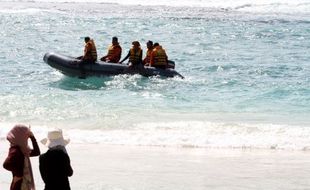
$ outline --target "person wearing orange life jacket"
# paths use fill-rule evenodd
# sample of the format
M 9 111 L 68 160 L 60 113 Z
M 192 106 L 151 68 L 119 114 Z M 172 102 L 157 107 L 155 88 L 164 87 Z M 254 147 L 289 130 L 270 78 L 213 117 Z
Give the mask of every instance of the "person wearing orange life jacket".
M 147 66 L 148 64 L 149 66 L 151 54 L 153 50 L 153 42 L 151 41 L 149 41 L 145 44 L 147 45 L 147 49 L 146 56 L 143 61 L 143 65 Z
M 118 63 L 121 57 L 122 49 L 120 45 L 119 44 L 118 39 L 117 37 L 113 37 L 112 40 L 112 44 L 109 46 L 107 55 L 104 56 L 99 60 L 112 63 Z
M 136 67 L 134 66 L 142 65 L 142 56 L 143 52 L 140 46 L 140 43 L 138 41 L 134 41 L 133 43 L 132 41 L 132 47 L 129 51 L 127 55 L 120 63 L 121 63 L 128 59 L 129 57 L 129 63 L 130 67 L 132 66 Z
M 168 62 L 168 58 L 166 53 L 164 49 L 158 43 L 154 43 L 154 48 L 151 54 L 150 61 L 150 66 L 153 67 L 157 68 L 166 69 L 167 67 Z
M 90 37 L 86 37 L 84 38 L 85 44 L 84 51 L 84 55 L 81 57 L 79 58 L 81 59 L 83 63 L 93 63 L 97 61 L 97 53 L 95 44 L 93 39 L 90 39 Z

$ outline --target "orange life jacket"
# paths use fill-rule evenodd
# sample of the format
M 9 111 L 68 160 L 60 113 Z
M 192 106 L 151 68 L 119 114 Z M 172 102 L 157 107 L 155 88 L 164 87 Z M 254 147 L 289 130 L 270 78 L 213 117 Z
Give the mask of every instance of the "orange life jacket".
M 122 51 L 118 51 L 116 50 L 119 48 L 121 50 L 121 46 L 119 45 L 112 45 L 114 44 L 110 45 L 108 49 L 107 58 L 109 58 L 111 62 L 117 62 L 119 61 L 121 57 L 121 53 L 118 53 Z
M 154 49 L 147 49 L 146 56 L 144 60 L 144 64 L 149 63 L 150 63 L 151 55 L 151 54 L 153 50 Z
M 142 49 L 140 48 L 136 51 L 132 48 L 131 47 L 130 52 L 129 62 L 134 63 L 139 63 L 141 60 L 142 53 Z
M 167 65 L 167 56 L 165 50 L 161 47 L 163 46 L 157 46 L 153 51 L 152 53 L 154 61 L 153 59 L 153 61 L 152 65 L 154 66 L 158 66 Z

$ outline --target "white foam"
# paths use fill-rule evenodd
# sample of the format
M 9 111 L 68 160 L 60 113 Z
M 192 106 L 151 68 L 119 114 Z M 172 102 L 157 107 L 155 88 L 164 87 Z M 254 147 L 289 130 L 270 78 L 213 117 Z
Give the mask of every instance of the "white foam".
M 17 1 L 7 0 L 3 0 L 0 2 L 55 2 L 64 3 L 62 2 L 71 3 L 79 3 L 83 2 L 92 3 L 105 3 L 125 5 L 131 5 L 154 6 L 160 6 L 183 7 L 200 7 L 216 9 L 223 9 L 240 11 L 253 12 L 258 12 L 273 13 L 271 12 L 280 13 L 309 13 L 310 8 L 310 4 L 309 0 L 297 0 L 293 1 L 289 0 L 172 0 L 168 1 L 164 0 L 151 1 L 139 0 L 81 0 L 23 0 Z
M 126 145 L 159 146 L 188 147 L 224 148 L 236 148 L 241 149 L 245 148 L 256 149 L 278 149 L 301 150 L 310 150 L 310 127 L 263 124 L 229 123 L 220 123 L 204 121 L 176 121 L 178 122 L 145 123 L 140 123 L 128 128 L 116 128 L 87 130 L 79 129 L 69 129 L 63 128 L 65 136 L 69 137 L 72 143 L 94 143 L 110 145 Z M 32 130 L 38 139 L 45 138 L 48 128 L 47 126 L 32 126 Z M 4 140 L 7 133 L 13 125 L 11 124 L 1 124 L 0 133 L 0 139 Z
M 28 15 L 41 13 L 44 12 L 59 13 L 57 14 L 62 13 L 63 15 L 63 12 L 56 10 L 47 9 L 43 8 L 31 8 L 19 7 L 16 7 L 12 8 L 5 8 L 1 9 L 0 7 L 0 13 L 15 14 L 28 14 Z

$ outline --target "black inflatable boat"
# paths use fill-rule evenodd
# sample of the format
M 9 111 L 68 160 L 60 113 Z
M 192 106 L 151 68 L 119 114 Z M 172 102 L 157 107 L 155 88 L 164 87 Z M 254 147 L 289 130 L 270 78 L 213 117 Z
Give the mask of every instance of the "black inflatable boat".
M 183 78 L 185 78 L 173 69 L 159 69 L 152 67 L 142 67 L 138 69 L 129 68 L 129 66 L 124 64 L 106 63 L 107 62 L 98 61 L 94 64 L 85 64 L 83 67 L 83 72 L 78 64 L 79 60 L 73 57 L 63 55 L 55 53 L 45 53 L 43 60 L 49 65 L 62 73 L 67 76 L 84 78 L 92 76 L 110 76 L 122 74 L 140 74 L 147 77 L 152 76 L 156 76 L 173 77 L 177 76 Z

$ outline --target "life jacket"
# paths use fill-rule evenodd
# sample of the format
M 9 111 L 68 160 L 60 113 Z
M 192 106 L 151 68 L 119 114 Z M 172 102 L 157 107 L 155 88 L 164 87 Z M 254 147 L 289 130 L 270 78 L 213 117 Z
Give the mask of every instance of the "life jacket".
M 92 39 L 88 41 L 85 46 L 84 53 L 84 59 L 87 60 L 96 61 L 97 59 L 97 53 L 95 44 L 93 40 Z
M 167 65 L 167 56 L 165 50 L 161 47 L 163 46 L 157 46 L 153 51 L 154 61 L 153 66 L 160 66 Z
M 154 49 L 147 49 L 146 56 L 144 60 L 144 64 L 149 63 L 150 63 L 151 55 L 151 54 L 153 50 Z
M 142 49 L 140 48 L 136 51 L 132 48 L 131 47 L 130 52 L 129 62 L 136 64 L 140 62 L 141 60 L 142 53 Z
M 109 57 L 110 61 L 114 62 L 118 62 L 120 60 L 121 56 L 122 55 L 115 50 L 119 48 L 120 50 L 121 48 L 121 46 L 119 44 L 115 45 L 111 44 L 113 45 L 110 45 L 108 49 L 107 57 L 108 59 Z M 113 59 L 112 61 L 111 59 L 112 57 Z
M 96 62 L 97 59 L 97 53 L 95 44 L 93 39 L 90 40 L 90 41 L 92 45 L 91 53 L 92 57 Z

